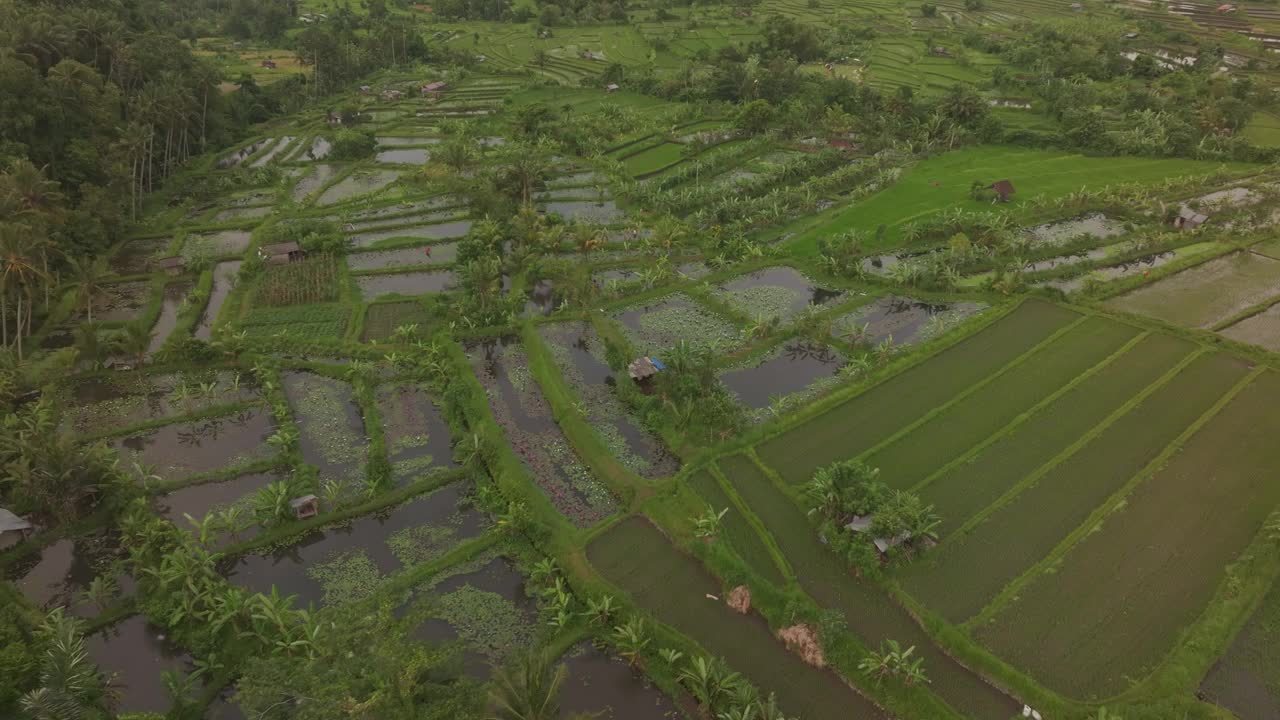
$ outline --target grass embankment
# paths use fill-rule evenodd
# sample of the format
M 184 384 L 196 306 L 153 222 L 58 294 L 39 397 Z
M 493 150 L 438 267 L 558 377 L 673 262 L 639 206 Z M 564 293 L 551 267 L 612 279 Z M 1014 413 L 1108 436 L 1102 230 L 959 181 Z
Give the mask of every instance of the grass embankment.
M 861 454 L 978 382 L 994 373 L 1081 316 L 1058 306 L 1040 302 L 1028 302 L 996 323 L 946 350 L 927 363 L 913 367 L 874 386 L 852 399 L 759 445 L 757 451 L 763 461 L 775 469 L 790 483 L 801 483 L 809 480 L 816 468 Z
M 1020 705 L 939 650 L 922 628 L 882 590 L 869 582 L 855 580 L 844 563 L 822 544 L 804 512 L 766 476 L 750 458 L 743 454 L 721 460 L 721 467 L 739 493 L 768 529 L 790 562 L 803 589 L 822 606 L 840 612 L 853 633 L 868 647 L 875 647 L 885 640 L 897 640 L 903 647 L 916 646 L 916 656 L 922 657 L 930 680 L 930 688 L 953 707 L 970 717 L 994 720 L 1006 720 Z
M 1280 374 L 1265 372 L 1202 417 L 1183 446 L 1159 459 L 1168 465 L 1150 469 L 1128 497 L 1118 500 L 1060 564 L 1030 585 L 982 633 L 984 640 L 999 653 L 1016 660 L 1048 685 L 1076 695 L 1107 696 L 1124 690 L 1128 679 L 1146 675 L 1174 645 L 1183 629 L 1193 623 L 1217 590 L 1225 567 L 1245 549 L 1280 500 L 1280 484 L 1274 482 L 1270 470 L 1280 463 L 1280 444 L 1274 443 L 1280 421 L 1273 408 L 1280 394 Z
M 735 505 L 714 476 L 708 470 L 702 470 L 690 477 L 688 483 L 715 511 L 728 510 L 721 522 L 721 535 L 733 548 L 748 566 L 766 580 L 779 585 L 785 584 L 785 580 L 767 547 L 740 509 Z
M 1136 328 L 1109 320 L 1093 317 L 1076 326 L 1049 344 L 1041 347 L 1030 357 L 987 383 L 980 392 L 971 394 L 887 446 L 873 452 L 866 461 L 872 467 L 880 468 L 882 480 L 892 487 L 906 488 L 915 485 L 937 469 L 993 434 L 1043 398 L 1108 358 L 1139 334 Z
M 990 443 L 956 458 L 915 488 L 927 502 L 935 506 L 943 522 L 940 533 L 945 536 L 959 527 L 1018 482 L 1029 475 L 1151 385 L 1164 380 L 1163 375 L 1188 358 L 1195 348 L 1190 342 L 1153 333 L 1037 411 L 1014 429 L 992 436 Z
M 971 518 L 939 550 L 908 571 L 907 589 L 925 604 L 954 623 L 973 617 L 1007 584 L 1047 555 L 1100 504 L 1145 466 L 1244 375 L 1245 370 L 1227 356 L 1211 355 L 1198 358 L 1125 415 L 1105 424 L 1099 436 L 1081 438 L 1063 453 L 1018 482 L 984 511 Z
M 907 170 L 895 184 L 861 202 L 835 212 L 791 241 L 792 250 L 801 254 L 815 254 L 818 238 L 850 230 L 861 230 L 871 237 L 882 224 L 887 229 L 879 243 L 867 243 L 868 250 L 890 249 L 902 245 L 902 230 L 907 224 L 920 221 L 945 209 L 959 208 L 971 211 L 993 211 L 1013 213 L 1019 217 L 1035 197 L 1050 199 L 1061 197 L 1094 183 L 1101 177 L 1122 179 L 1126 183 L 1156 182 L 1173 177 L 1209 173 L 1224 166 L 1214 162 L 1128 157 L 1091 157 L 1058 151 L 1032 150 L 1002 146 L 981 146 L 932 157 Z M 1017 191 L 1009 204 L 995 205 L 970 199 L 969 191 L 974 180 L 989 184 L 1002 179 L 1011 179 Z M 1225 167 L 1243 170 L 1248 166 L 1236 164 Z
M 720 598 L 724 591 L 694 558 L 678 551 L 661 533 L 641 517 L 628 518 L 595 539 L 586 549 L 591 564 L 609 581 L 628 593 L 638 606 L 652 613 L 657 619 L 692 638 L 709 651 L 728 660 L 732 666 L 764 692 L 775 692 L 781 705 L 790 713 L 813 718 L 835 718 L 839 717 L 884 718 L 884 714 L 831 673 L 812 669 L 786 650 L 759 616 L 744 617 L 733 612 Z

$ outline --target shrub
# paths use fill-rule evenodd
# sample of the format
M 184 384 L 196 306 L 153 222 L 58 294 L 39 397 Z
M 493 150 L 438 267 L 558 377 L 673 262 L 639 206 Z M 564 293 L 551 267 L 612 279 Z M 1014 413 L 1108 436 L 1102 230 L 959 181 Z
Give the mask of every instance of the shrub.
M 372 132 L 367 130 L 344 129 L 339 131 L 330 139 L 331 147 L 329 158 L 335 160 L 352 160 L 365 158 L 372 155 L 376 147 L 376 140 Z

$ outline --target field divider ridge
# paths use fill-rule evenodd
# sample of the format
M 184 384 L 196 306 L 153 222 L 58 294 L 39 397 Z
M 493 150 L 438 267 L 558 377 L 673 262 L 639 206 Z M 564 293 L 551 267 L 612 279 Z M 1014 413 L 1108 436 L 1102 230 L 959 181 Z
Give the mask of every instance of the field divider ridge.
M 1074 442 L 1013 486 L 993 502 L 939 542 L 939 546 L 946 544 L 950 539 L 965 535 L 996 512 L 1007 505 L 1023 492 L 1034 485 L 1052 470 L 1084 447 L 1179 374 L 1195 360 L 1209 351 L 1203 348 L 1190 353 L 1162 375 L 1140 391 Z
M 793 582 L 797 581 L 795 572 L 785 555 L 778 546 L 773 535 L 741 496 L 716 463 L 712 462 L 706 468 L 735 505 L 738 510 L 768 550 L 775 564 L 785 577 Z M 760 464 L 752 452 L 752 461 Z
M 1165 448 L 1100 506 L 1075 530 L 1066 537 L 1046 556 L 1003 588 L 977 615 L 962 623 L 961 627 L 970 629 L 989 621 L 1015 599 L 1019 592 L 1069 553 L 1080 540 L 1093 533 L 1105 520 L 1108 516 L 1122 507 L 1133 490 L 1155 475 L 1182 446 L 1189 439 L 1217 415 L 1240 393 L 1268 368 L 1258 366 L 1246 375 L 1218 399 L 1215 403 L 1168 444 Z
M 1016 430 L 1042 410 L 1096 374 L 1127 353 L 1135 346 L 1150 335 L 1152 331 L 1142 331 L 1111 354 L 1021 413 L 1003 427 L 909 488 L 911 492 L 918 493 L 939 478 L 971 460 L 986 449 Z
M 1010 361 L 993 373 L 973 384 L 948 400 L 936 406 L 912 422 L 856 456 L 855 459 L 864 461 L 885 448 L 890 446 L 977 392 L 1008 372 L 1019 366 L 1029 358 L 1050 345 L 1061 337 L 1093 317 L 1092 315 L 1084 315 L 1066 324 L 1041 341 Z

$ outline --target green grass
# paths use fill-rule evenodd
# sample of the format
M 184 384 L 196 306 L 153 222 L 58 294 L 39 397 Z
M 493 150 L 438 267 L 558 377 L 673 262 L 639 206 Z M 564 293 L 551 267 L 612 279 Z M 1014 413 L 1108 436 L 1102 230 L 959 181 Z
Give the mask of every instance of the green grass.
M 678 143 L 664 142 L 638 152 L 623 159 L 622 163 L 627 172 L 636 177 L 652 174 L 678 163 L 684 159 L 685 146 Z
M 1253 117 L 1243 131 L 1242 136 L 1250 142 L 1263 147 L 1273 147 L 1280 146 L 1280 116 L 1267 112 L 1256 112 Z
M 1103 361 L 1137 335 L 1137 328 L 1101 318 L 1090 318 L 974 393 L 868 458 L 866 463 L 881 470 L 881 478 L 892 487 L 909 487 L 921 481 L 935 470 L 991 435 L 1040 400 L 1091 367 Z
M 869 244 L 867 249 L 886 249 L 902 245 L 902 227 L 945 209 L 957 207 L 973 211 L 994 210 L 1017 213 L 1034 197 L 1057 198 L 1086 186 L 1096 186 L 1100 178 L 1113 178 L 1115 183 L 1157 182 L 1170 177 L 1209 173 L 1224 166 L 1219 163 L 1170 159 L 1089 157 L 1057 151 L 1030 150 L 1003 146 L 983 146 L 949 153 L 928 159 L 907 170 L 894 185 L 860 202 L 829 215 L 826 220 L 791 240 L 794 251 L 803 254 L 816 252 L 817 238 L 851 229 L 873 234 L 882 224 L 887 230 L 880 245 Z M 1013 202 L 998 207 L 969 198 L 969 186 L 975 180 L 988 184 L 1006 178 L 1012 181 L 1017 191 Z M 1243 169 L 1246 165 L 1227 165 L 1230 169 Z
M 899 374 L 825 413 L 760 444 L 756 450 L 763 461 L 776 469 L 790 484 L 808 481 L 817 468 L 864 452 L 1027 351 L 1079 316 L 1058 306 L 1040 302 L 1031 302 L 1023 305 L 1007 317 L 924 363 Z
M 1192 352 L 1193 344 L 1166 335 L 1153 334 L 1066 393 L 1036 412 L 1026 422 L 958 465 L 943 472 L 920 491 L 927 503 L 934 504 L 943 521 L 941 534 L 948 534 L 1088 431 Z
M 769 551 L 760 537 L 710 472 L 703 470 L 689 478 L 688 483 L 716 512 L 729 509 L 722 521 L 721 538 L 728 543 L 751 568 L 763 578 L 777 585 L 785 583 L 782 574 Z
M 1049 574 L 1041 576 L 983 632 L 984 639 L 999 653 L 1016 660 L 1049 686 L 1072 694 L 1104 696 L 1124 690 L 1125 678 L 1145 675 L 1171 649 L 1182 628 L 1192 623 L 1215 593 L 1225 568 L 1251 541 L 1280 498 L 1280 486 L 1269 471 L 1280 462 L 1280 445 L 1273 440 L 1280 431 L 1280 415 L 1273 411 L 1280 394 L 1280 375 L 1269 371 L 1261 375 L 1194 434 L 1163 468 L 1141 486 Z
M 719 597 L 725 592 L 717 581 L 706 573 L 697 560 L 677 550 L 656 528 L 642 518 L 628 518 L 590 543 L 587 549 L 589 561 L 605 578 L 628 593 L 636 603 L 662 621 L 695 640 L 713 654 L 725 658 L 763 692 L 776 692 L 781 705 L 790 713 L 815 718 L 853 717 L 882 719 L 883 713 L 843 684 L 832 673 L 816 671 L 785 650 L 758 616 L 746 618 L 729 609 L 722 600 L 707 599 L 708 594 Z
M 1198 359 L 1088 443 L 1050 469 L 1034 483 L 959 537 L 949 538 L 926 562 L 908 569 L 904 586 L 919 600 L 954 623 L 973 617 L 1009 582 L 1044 557 L 1108 497 L 1146 465 L 1245 374 L 1245 369 L 1232 357 L 1212 354 Z
M 875 647 L 885 640 L 897 640 L 903 647 L 916 646 L 916 657 L 922 657 L 930 679 L 930 688 L 955 708 L 970 717 L 993 720 L 1007 720 L 1016 709 L 1012 700 L 985 683 L 981 678 L 952 660 L 938 649 L 920 626 L 886 594 L 870 582 L 854 580 L 846 565 L 820 542 L 806 515 L 791 498 L 781 492 L 747 456 L 737 455 L 721 460 L 722 469 L 744 499 L 773 535 L 785 555 L 792 564 L 801 585 L 822 607 L 840 611 L 852 632 L 867 646 Z
M 409 324 L 418 324 L 420 333 L 425 330 L 431 316 L 418 301 L 398 302 L 376 303 L 369 305 L 364 321 L 362 340 L 367 341 L 385 340 L 391 336 L 399 326 Z

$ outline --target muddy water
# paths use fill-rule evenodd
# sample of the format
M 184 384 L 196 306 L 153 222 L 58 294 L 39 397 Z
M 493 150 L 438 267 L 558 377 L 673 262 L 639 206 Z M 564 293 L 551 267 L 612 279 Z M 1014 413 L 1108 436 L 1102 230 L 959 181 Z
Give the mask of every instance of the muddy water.
M 395 293 L 408 296 L 446 292 L 454 286 L 455 276 L 451 271 L 402 273 L 394 274 L 359 276 L 355 279 L 364 299 L 368 301 L 384 295 Z
M 213 325 L 224 302 L 234 286 L 242 261 L 237 260 L 220 262 L 213 269 L 213 282 L 208 302 L 200 321 L 195 330 L 194 335 L 197 339 L 206 340 L 211 339 Z
M 555 293 L 552 281 L 544 279 L 536 281 L 526 294 L 527 298 L 523 313 L 526 317 L 535 315 L 548 316 L 555 311 L 559 303 Z
M 1280 352 L 1280 305 L 1274 305 L 1265 311 L 1247 318 L 1220 331 L 1221 335 L 1237 341 L 1256 345 L 1275 352 Z
M 1028 273 L 1033 273 L 1066 267 L 1090 261 L 1100 260 L 1108 255 L 1108 248 L 1097 248 L 1092 250 L 1078 252 L 1026 263 L 1023 270 Z
M 355 400 L 352 388 L 347 383 L 310 373 L 291 372 L 284 375 L 284 390 L 296 418 L 300 433 L 300 451 L 305 461 L 318 468 L 321 479 L 343 480 L 358 484 L 363 480 L 367 443 L 362 410 Z
M 376 155 L 376 161 L 380 163 L 395 164 L 400 164 L 423 165 L 431 158 L 428 149 L 410 148 L 403 149 L 389 150 L 380 151 Z
M 488 523 L 483 514 L 469 506 L 460 507 L 466 485 L 455 484 L 408 502 L 390 511 L 358 518 L 347 524 L 307 533 L 297 542 L 267 555 L 244 555 L 230 562 L 225 570 L 231 583 L 254 592 L 269 594 L 273 586 L 283 595 L 298 595 L 297 607 L 322 604 L 325 588 L 306 572 L 310 567 L 353 551 L 363 551 L 382 578 L 404 567 L 387 542 L 395 533 L 416 528 L 444 528 L 449 531 L 416 559 L 422 561 L 441 554 L 461 542 L 480 535 Z
M 111 574 L 114 561 L 125 559 L 116 536 L 101 533 L 73 539 L 60 539 L 17 562 L 8 572 L 20 592 L 36 606 L 47 609 L 66 607 L 69 614 L 90 618 L 102 609 L 88 602 L 82 595 L 96 577 Z M 127 574 L 121 572 L 113 576 L 122 595 L 132 591 L 134 583 Z
M 186 297 L 190 294 L 193 286 L 189 283 L 171 283 L 165 287 L 160 314 L 152 331 L 152 339 L 147 351 L 147 355 L 151 356 L 160 349 L 168 338 L 176 324 L 179 312 Z
M 438 223 L 433 224 L 367 232 L 352 237 L 351 242 L 356 247 L 370 247 L 383 240 L 394 238 L 431 238 L 448 239 L 462 237 L 470 230 L 472 223 L 468 219 L 459 221 Z
M 893 267 L 904 261 L 920 259 L 937 252 L 941 252 L 945 248 L 938 248 L 933 250 L 911 253 L 888 254 L 866 258 L 862 262 L 863 270 L 869 274 L 879 276 L 890 276 Z
M 583 712 L 601 720 L 674 720 L 683 716 L 673 701 L 642 674 L 628 666 L 625 661 L 607 655 L 588 643 L 583 643 L 571 649 L 562 659 L 568 671 L 568 677 L 561 689 L 560 702 L 563 716 L 568 717 Z
M 805 342 L 788 343 L 779 353 L 771 353 L 762 361 L 753 367 L 731 370 L 722 374 L 719 378 L 744 404 L 753 409 L 767 408 L 775 397 L 782 397 L 802 391 L 815 382 L 835 375 L 844 363 L 841 355 L 829 347 Z
M 637 270 L 629 269 L 613 269 L 593 273 L 592 278 L 595 283 L 600 287 L 609 287 L 609 283 L 616 283 L 619 285 L 625 285 L 634 282 L 638 282 L 641 276 Z
M 1148 314 L 1181 325 L 1195 327 L 1209 327 L 1252 305 L 1280 294 L 1280 261 L 1245 252 L 1216 258 L 1109 301 L 1107 305 L 1126 311 Z
M 551 202 L 539 203 L 547 213 L 558 213 L 567 221 L 575 220 L 602 223 L 611 223 L 622 219 L 625 214 L 613 201 L 594 202 L 584 201 L 571 201 L 557 202 Z
M 437 245 L 409 247 L 393 250 L 352 253 L 346 256 L 348 267 L 355 271 L 429 265 L 453 263 L 457 254 L 457 245 L 452 242 Z M 429 255 L 425 252 L 428 246 L 431 251 Z
M 163 713 L 169 710 L 171 702 L 162 677 L 164 671 L 184 672 L 191 669 L 191 658 L 180 648 L 166 640 L 162 629 L 152 625 L 141 615 L 136 615 L 85 638 L 87 654 L 105 674 L 112 678 L 111 685 L 120 695 L 113 708 L 119 713 Z
M 404 483 L 411 482 L 431 470 L 454 466 L 449 429 L 438 407 L 421 387 L 414 385 L 386 385 L 378 388 L 376 402 L 383 425 L 387 451 L 397 482 Z
M 338 166 L 326 164 L 316 164 L 310 174 L 297 181 L 293 189 L 293 198 L 295 202 L 300 202 L 314 193 L 331 180 L 339 170 Z
M 604 347 L 593 327 L 583 321 L 543 326 L 538 330 L 550 348 L 561 373 L 588 409 L 590 422 L 606 441 L 613 455 L 635 473 L 650 479 L 673 474 L 680 468 L 679 460 L 669 452 L 658 438 L 643 428 L 639 421 L 630 414 L 614 393 L 615 375 L 604 359 Z
M 185 516 L 189 515 L 198 521 L 207 514 L 233 505 L 279 478 L 271 473 L 254 473 L 240 476 L 233 479 L 220 482 L 191 485 L 167 494 L 157 500 L 157 510 L 179 528 L 193 529 L 190 523 Z
M 93 319 L 97 322 L 120 322 L 138 319 L 147 305 L 152 285 L 145 281 L 106 284 L 93 302 Z M 80 319 L 88 318 L 81 304 Z
M 987 305 L 979 303 L 933 303 L 900 296 L 885 296 L 840 318 L 835 323 L 839 332 L 865 328 L 865 336 L 860 340 L 863 345 L 873 346 L 891 338 L 895 345 L 912 345 L 924 339 L 924 331 L 929 328 L 931 322 L 956 321 L 982 310 Z
M 152 262 L 165 253 L 172 240 L 168 238 L 154 238 L 132 240 L 125 243 L 109 261 L 109 268 L 118 275 L 130 275 L 148 272 L 152 269 Z
M 120 451 L 124 467 L 132 469 L 135 462 L 166 480 L 179 480 L 186 477 L 269 457 L 272 451 L 265 441 L 276 431 L 274 421 L 264 408 L 251 408 L 232 415 L 169 425 L 111 441 L 110 445 Z
M 98 434 L 107 431 L 116 431 L 141 421 L 197 412 L 217 405 L 249 400 L 257 396 L 257 390 L 250 377 L 241 375 L 239 385 L 235 384 L 236 375 L 229 371 L 204 371 L 186 374 L 145 375 L 130 373 L 118 373 L 87 378 L 76 383 L 72 388 L 73 402 L 66 416 L 77 433 Z M 188 390 L 184 395 L 177 392 L 184 383 Z M 210 393 L 201 388 L 202 383 L 211 389 Z
M 535 202 L 544 202 L 552 200 L 583 200 L 602 201 L 608 198 L 607 191 L 602 198 L 600 191 L 594 187 L 553 187 L 552 189 L 538 193 L 535 197 Z

